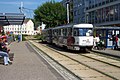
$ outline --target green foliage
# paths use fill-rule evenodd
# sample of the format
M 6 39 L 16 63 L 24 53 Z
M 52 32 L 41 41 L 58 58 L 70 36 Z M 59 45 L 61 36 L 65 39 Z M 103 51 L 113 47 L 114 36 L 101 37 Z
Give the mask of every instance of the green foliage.
M 22 41 L 26 41 L 25 37 L 28 35 L 22 35 Z
M 28 35 L 22 35 L 22 41 L 26 41 L 25 37 Z M 18 40 L 18 35 L 15 35 L 16 40 Z
M 42 40 L 42 35 L 38 34 L 33 37 L 39 39 L 37 40 Z
M 59 25 L 67 23 L 66 22 L 66 11 L 65 7 L 63 7 L 61 3 L 57 2 L 52 1 L 54 2 L 50 1 L 52 2 L 47 2 L 40 6 L 34 11 L 35 15 L 34 17 L 36 22 L 44 22 L 42 23 L 46 24 L 46 28 L 54 27 Z

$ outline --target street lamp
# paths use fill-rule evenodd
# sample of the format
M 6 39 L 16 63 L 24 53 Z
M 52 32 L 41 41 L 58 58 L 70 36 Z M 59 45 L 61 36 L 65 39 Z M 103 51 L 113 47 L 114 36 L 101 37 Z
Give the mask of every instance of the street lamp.
M 67 23 L 69 23 L 69 4 L 70 0 L 68 0 L 66 1 L 67 7 Z

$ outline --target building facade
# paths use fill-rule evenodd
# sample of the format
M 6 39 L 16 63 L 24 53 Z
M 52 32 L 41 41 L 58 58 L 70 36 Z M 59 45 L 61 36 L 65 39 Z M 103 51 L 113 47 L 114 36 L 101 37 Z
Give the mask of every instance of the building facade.
M 85 3 L 85 10 L 86 8 L 85 12 L 86 22 L 94 24 L 96 26 L 120 26 L 120 0 L 86 0 Z
M 85 0 L 73 0 L 73 23 L 77 23 L 77 24 L 81 23 L 85 23 Z
M 118 42 L 117 42 L 119 49 L 120 47 L 120 0 L 85 0 L 85 14 L 86 22 L 89 23 L 94 24 L 94 36 L 100 36 L 101 34 L 101 38 L 104 42 L 106 47 L 109 48 L 114 48 L 114 41 L 109 38 L 113 38 L 112 36 L 114 35 L 118 37 Z
M 34 29 L 34 22 L 33 24 L 32 20 L 24 20 L 24 21 L 23 25 L 13 25 L 3 26 L 4 30 L 5 33 L 9 33 L 8 32 L 12 33 L 16 35 L 21 34 L 21 33 L 25 35 L 34 35 L 35 34 Z

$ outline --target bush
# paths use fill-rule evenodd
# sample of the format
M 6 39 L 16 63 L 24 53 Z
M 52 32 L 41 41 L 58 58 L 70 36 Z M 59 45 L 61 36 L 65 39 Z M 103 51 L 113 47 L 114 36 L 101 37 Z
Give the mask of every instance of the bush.
M 28 35 L 22 35 L 22 41 L 26 41 L 25 37 Z

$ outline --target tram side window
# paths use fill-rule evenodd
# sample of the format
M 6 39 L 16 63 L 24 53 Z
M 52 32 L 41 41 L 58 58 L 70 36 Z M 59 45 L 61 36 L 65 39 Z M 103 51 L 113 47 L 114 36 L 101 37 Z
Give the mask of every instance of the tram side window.
M 72 35 L 72 28 L 68 28 L 67 30 L 68 32 L 67 31 L 67 36 Z
M 51 34 L 50 30 L 49 29 L 47 34 L 48 34 L 49 37 Z
M 55 29 L 54 34 L 56 37 L 57 35 L 57 33 Z
M 56 36 L 58 36 L 58 29 L 56 29 Z
M 63 31 L 65 30 L 61 29 L 61 36 L 63 36 Z
M 61 33 L 61 29 L 58 29 L 58 34 L 60 37 Z
M 74 36 L 78 36 L 78 30 L 76 29 L 74 29 Z
M 46 36 L 49 36 L 48 31 L 46 31 Z
M 63 35 L 66 36 L 67 36 L 67 28 L 63 29 Z
M 52 32 L 52 33 L 54 37 L 54 29 Z

